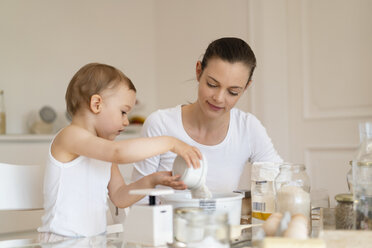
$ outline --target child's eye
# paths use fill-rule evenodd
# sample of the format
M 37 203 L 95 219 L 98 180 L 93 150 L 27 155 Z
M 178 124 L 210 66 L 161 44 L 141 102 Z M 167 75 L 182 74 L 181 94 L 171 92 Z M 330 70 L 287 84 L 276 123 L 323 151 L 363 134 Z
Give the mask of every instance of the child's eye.
M 122 111 L 122 115 L 126 115 L 127 113 L 128 112 Z
M 217 86 L 217 85 L 207 82 L 207 85 L 212 88 L 218 87 Z

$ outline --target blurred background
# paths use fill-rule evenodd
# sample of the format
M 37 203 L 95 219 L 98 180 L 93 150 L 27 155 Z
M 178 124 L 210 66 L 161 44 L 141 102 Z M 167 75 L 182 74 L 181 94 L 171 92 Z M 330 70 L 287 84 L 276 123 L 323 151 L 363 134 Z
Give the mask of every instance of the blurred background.
M 0 0 L 0 89 L 4 90 L 7 134 L 0 139 L 0 154 L 3 162 L 29 162 L 31 156 L 35 163 L 42 163 L 45 157 L 36 157 L 30 153 L 46 151 L 40 140 L 20 139 L 6 138 L 28 133 L 27 123 L 31 114 L 45 106 L 51 106 L 57 113 L 57 123 L 66 124 L 64 95 L 69 81 L 77 70 L 84 65 L 91 62 L 107 63 L 123 71 L 135 83 L 139 105 L 135 113 L 145 117 L 155 110 L 194 101 L 196 96 L 195 66 L 210 42 L 224 36 L 240 37 L 249 43 L 257 56 L 258 66 L 253 77 L 254 81 L 238 104 L 240 109 L 254 113 L 265 126 L 277 150 L 285 161 L 305 163 L 314 188 L 327 188 L 331 196 L 347 190 L 346 174 L 350 167 L 348 163 L 354 156 L 359 143 L 358 123 L 372 120 L 372 76 L 370 69 L 372 62 L 372 1 L 366 0 L 203 0 L 177 0 L 120 1 L 76 0 L 58 1 L 36 0 Z M 15 152 L 8 150 L 10 146 L 16 149 L 25 143 L 31 145 L 24 151 Z M 245 174 L 245 184 L 248 188 L 249 175 Z

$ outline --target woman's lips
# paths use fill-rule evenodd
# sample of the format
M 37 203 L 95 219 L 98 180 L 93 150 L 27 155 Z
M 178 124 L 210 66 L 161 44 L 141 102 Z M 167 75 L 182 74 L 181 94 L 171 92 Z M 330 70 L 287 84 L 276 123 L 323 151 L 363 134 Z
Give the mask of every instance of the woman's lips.
M 223 107 L 219 107 L 212 104 L 208 102 L 207 102 L 210 108 L 215 111 L 218 111 L 223 109 Z

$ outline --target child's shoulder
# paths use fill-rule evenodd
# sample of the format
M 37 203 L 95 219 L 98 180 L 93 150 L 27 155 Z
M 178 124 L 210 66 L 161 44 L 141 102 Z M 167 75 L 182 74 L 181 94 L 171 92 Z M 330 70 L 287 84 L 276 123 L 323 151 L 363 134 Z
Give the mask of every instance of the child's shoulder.
M 70 142 L 76 139 L 78 139 L 85 136 L 89 136 L 92 135 L 89 131 L 83 128 L 76 125 L 72 125 L 70 124 L 59 131 L 55 137 L 54 140 L 66 140 L 66 139 Z

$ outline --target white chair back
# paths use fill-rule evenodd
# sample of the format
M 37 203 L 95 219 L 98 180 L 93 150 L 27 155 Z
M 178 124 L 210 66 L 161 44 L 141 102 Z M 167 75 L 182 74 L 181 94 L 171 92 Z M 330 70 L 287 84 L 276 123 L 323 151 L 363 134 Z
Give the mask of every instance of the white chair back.
M 19 165 L 0 163 L 0 210 L 34 210 L 43 208 L 43 168 L 38 165 Z

